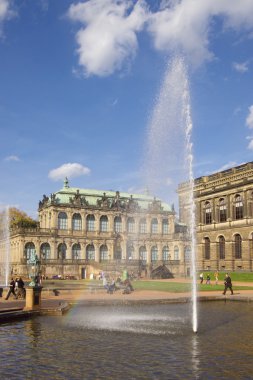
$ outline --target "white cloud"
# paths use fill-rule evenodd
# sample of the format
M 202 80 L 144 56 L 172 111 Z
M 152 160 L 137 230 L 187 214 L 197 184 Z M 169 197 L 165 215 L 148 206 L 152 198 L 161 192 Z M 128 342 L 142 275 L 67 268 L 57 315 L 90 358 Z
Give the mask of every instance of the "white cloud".
M 3 160 L 8 161 L 20 161 L 20 158 L 18 156 L 14 155 L 12 155 L 5 157 L 5 159 Z
M 65 177 L 72 178 L 90 174 L 90 169 L 80 164 L 76 163 L 67 163 L 55 169 L 53 169 L 49 172 L 48 177 L 54 181 L 63 180 Z
M 253 139 L 249 142 L 248 147 L 248 149 L 253 150 Z
M 181 50 L 186 54 L 191 62 L 196 65 L 200 65 L 205 61 L 210 59 L 215 55 L 209 49 L 209 41 L 213 18 L 220 17 L 223 22 L 223 30 L 230 29 L 237 30 L 242 29 L 252 31 L 253 25 L 253 1 L 249 0 L 207 0 L 203 1 L 195 0 L 178 0 L 176 1 L 168 2 L 169 6 L 152 15 L 149 25 L 149 30 L 153 35 L 155 47 L 160 50 Z
M 147 16 L 146 5 L 145 0 L 139 0 L 134 6 L 132 0 L 91 0 L 84 3 L 71 4 L 68 14 L 72 20 L 81 22 L 84 26 L 76 33 L 76 40 L 78 45 L 79 63 L 83 68 L 86 76 L 95 75 L 102 76 L 106 76 L 125 67 L 135 56 L 138 46 L 136 33 L 142 29 Z
M 70 19 L 80 22 L 82 26 L 76 34 L 76 39 L 78 46 L 79 64 L 83 69 L 86 76 L 94 75 L 106 76 L 124 68 L 132 61 L 136 54 L 138 46 L 137 33 L 146 28 L 153 38 L 155 48 L 164 51 L 182 51 L 193 65 L 198 66 L 214 57 L 214 52 L 210 51 L 209 42 L 211 36 L 214 19 L 220 18 L 223 32 L 227 30 L 242 30 L 252 33 L 253 29 L 253 0 L 207 0 L 203 1 L 195 0 L 160 0 L 160 10 L 152 12 L 148 10 L 149 0 L 89 0 L 71 5 L 68 12 Z M 235 69 L 244 72 L 248 69 L 246 63 L 235 63 Z
M 252 104 L 249 108 L 249 113 L 246 119 L 246 125 L 251 129 L 253 129 L 253 106 Z
M 15 15 L 15 13 L 11 8 L 11 6 L 13 2 L 12 0 L 0 0 L 0 36 L 2 36 L 2 26 L 3 22 L 11 18 Z
M 233 64 L 233 68 L 237 71 L 241 73 L 244 73 L 248 71 L 249 70 L 248 65 L 250 64 L 246 61 L 247 62 L 240 63 L 234 62 Z

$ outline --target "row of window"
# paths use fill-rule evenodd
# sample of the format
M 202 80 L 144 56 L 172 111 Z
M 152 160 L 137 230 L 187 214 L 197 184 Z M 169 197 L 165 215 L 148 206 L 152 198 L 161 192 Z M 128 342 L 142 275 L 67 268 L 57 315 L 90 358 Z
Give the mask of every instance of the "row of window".
M 51 248 L 49 243 L 43 243 L 40 248 L 40 257 L 43 259 L 51 259 Z M 66 259 L 67 247 L 65 243 L 60 243 L 57 248 L 57 259 Z M 80 243 L 77 243 L 72 246 L 72 256 L 72 260 L 81 259 L 81 247 Z M 30 242 L 25 244 L 25 258 L 28 260 L 31 256 L 32 253 L 35 253 L 35 247 L 34 243 Z M 95 260 L 95 248 L 93 244 L 89 244 L 86 248 L 86 260 Z M 103 244 L 105 245 L 101 245 L 99 255 L 100 260 L 107 260 L 111 258 L 109 254 L 107 245 Z M 147 260 L 147 250 L 145 246 L 141 246 L 139 249 L 138 259 L 145 261 Z M 168 246 L 164 246 L 162 250 L 162 260 L 167 261 L 171 259 L 170 251 Z M 135 250 L 133 246 L 127 246 L 127 259 L 135 259 Z M 151 249 L 151 261 L 154 262 L 158 260 L 158 249 L 155 245 Z M 118 246 L 114 253 L 114 259 L 122 259 L 122 250 Z M 174 260 L 180 260 L 179 247 L 175 245 L 174 250 Z M 187 246 L 184 253 L 186 261 L 190 259 L 191 250 L 189 246 Z
M 232 218 L 236 220 L 243 219 L 244 215 L 243 199 L 242 199 L 241 195 L 237 194 L 234 198 L 233 201 L 232 214 L 233 212 Z M 226 204 L 225 198 L 220 198 L 217 205 L 218 213 L 217 217 L 219 222 L 226 222 L 228 217 L 227 206 L 227 202 Z M 213 212 L 211 204 L 208 200 L 204 205 L 204 223 L 207 224 L 211 224 L 214 218 L 213 217 Z
M 242 257 L 242 238 L 240 234 L 236 234 L 235 236 L 234 234 L 234 239 L 232 247 L 233 247 L 233 257 L 236 259 L 241 259 Z M 217 250 L 218 258 L 223 261 L 226 257 L 226 242 L 224 236 L 219 236 L 217 244 Z M 205 236 L 204 241 L 204 257 L 206 260 L 210 260 L 211 246 L 210 238 Z M 252 243 L 253 241 L 251 238 L 249 241 L 252 247 Z
M 127 233 L 137 233 L 135 232 L 143 233 L 147 233 L 147 223 L 145 218 L 143 218 L 139 221 L 138 232 L 137 229 L 136 223 L 133 217 L 129 217 L 127 220 Z M 58 229 L 65 230 L 68 228 L 68 218 L 66 212 L 60 212 L 58 215 Z M 82 219 L 80 213 L 75 213 L 72 218 L 72 230 L 82 230 Z M 100 232 L 109 232 L 109 221 L 107 215 L 100 216 L 99 224 L 99 228 Z M 86 218 L 86 227 L 87 231 L 94 232 L 95 230 L 95 215 L 88 215 Z M 119 215 L 114 218 L 114 232 L 118 233 L 122 232 L 122 219 Z M 158 221 L 155 217 L 151 221 L 151 234 L 158 234 Z M 162 224 L 162 234 L 168 234 L 169 228 L 168 219 L 163 219 Z

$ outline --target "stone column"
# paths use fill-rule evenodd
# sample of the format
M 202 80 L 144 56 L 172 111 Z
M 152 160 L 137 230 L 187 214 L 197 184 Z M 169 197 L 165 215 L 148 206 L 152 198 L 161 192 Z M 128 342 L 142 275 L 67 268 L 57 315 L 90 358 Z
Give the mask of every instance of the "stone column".
M 26 304 L 24 310 L 28 310 L 26 311 L 32 310 L 30 311 L 36 310 L 40 310 L 41 306 L 41 296 L 42 288 L 41 286 L 29 287 L 29 285 L 26 289 Z

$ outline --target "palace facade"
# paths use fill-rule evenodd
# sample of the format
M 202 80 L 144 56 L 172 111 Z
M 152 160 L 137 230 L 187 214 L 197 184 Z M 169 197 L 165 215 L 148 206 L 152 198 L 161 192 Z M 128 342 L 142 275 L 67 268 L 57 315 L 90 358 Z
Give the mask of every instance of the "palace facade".
M 27 262 L 33 251 L 40 257 L 42 274 L 50 278 L 57 275 L 64 277 L 71 276 L 78 278 L 84 278 L 103 270 L 120 272 L 124 269 L 149 275 L 152 270 L 164 263 L 174 276 L 190 275 L 190 247 L 186 232 L 186 226 L 176 222 L 175 210 L 160 200 L 145 194 L 133 194 L 108 191 L 89 190 L 70 187 L 67 178 L 61 190 L 43 198 L 39 203 L 39 222 L 37 228 L 29 229 L 16 228 L 11 231 L 11 261 L 12 273 L 26 275 L 27 271 Z
M 245 271 L 252 271 L 253 267 L 253 161 L 245 164 L 210 175 L 197 178 L 194 182 L 194 194 L 196 209 L 197 259 L 197 265 L 200 270 Z M 190 207 L 188 200 L 188 185 L 185 183 L 178 186 L 179 204 L 179 211 L 180 221 L 187 223 Z

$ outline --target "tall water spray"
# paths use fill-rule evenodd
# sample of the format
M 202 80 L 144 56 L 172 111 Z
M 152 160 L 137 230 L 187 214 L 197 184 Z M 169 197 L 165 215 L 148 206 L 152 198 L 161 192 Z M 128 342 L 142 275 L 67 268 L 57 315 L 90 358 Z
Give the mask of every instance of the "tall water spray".
M 0 285 L 3 285 L 8 286 L 10 267 L 10 243 L 9 222 L 9 207 L 7 206 L 0 206 Z
M 197 294 L 196 273 L 195 236 L 195 208 L 193 194 L 194 183 L 193 172 L 192 133 L 192 127 L 189 84 L 186 66 L 182 57 L 175 57 L 168 65 L 161 87 L 150 121 L 149 125 L 144 167 L 145 177 L 145 181 L 150 191 L 166 201 L 177 203 L 177 197 L 176 192 L 178 184 L 186 182 L 189 184 L 188 201 L 190 208 L 187 224 L 189 227 L 189 236 L 191 248 L 192 301 L 192 316 L 193 332 L 197 331 Z

